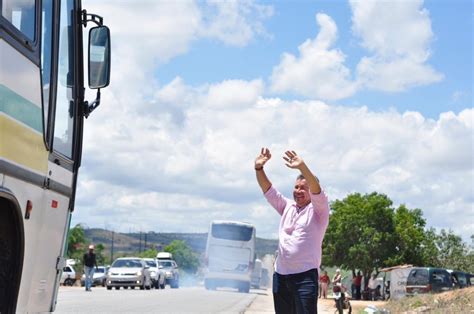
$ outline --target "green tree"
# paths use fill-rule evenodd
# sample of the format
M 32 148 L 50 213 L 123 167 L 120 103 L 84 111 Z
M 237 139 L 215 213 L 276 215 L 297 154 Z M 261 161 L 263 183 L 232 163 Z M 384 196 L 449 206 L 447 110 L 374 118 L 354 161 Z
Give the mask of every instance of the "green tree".
M 423 253 L 424 248 L 429 246 L 427 242 L 429 239 L 424 229 L 426 222 L 424 218 L 421 209 L 417 209 L 409 210 L 405 205 L 401 205 L 394 211 L 394 218 L 396 237 L 396 243 L 394 255 L 389 261 L 389 264 L 398 265 L 403 264 L 424 265 L 426 256 Z
M 378 273 L 380 268 L 391 265 L 389 260 L 394 257 L 394 248 L 397 240 L 393 215 L 392 202 L 386 195 L 375 193 L 362 195 L 358 193 L 350 194 L 343 200 L 337 200 L 331 204 L 332 212 L 324 241 L 323 258 L 324 265 L 340 267 L 353 270 L 359 269 L 363 271 L 366 283 L 372 270 Z
M 104 251 L 105 247 L 102 243 L 98 243 L 95 247 L 96 260 L 98 265 L 105 265 L 105 262 L 106 260 L 104 256 Z
M 67 256 L 70 258 L 74 258 L 83 253 L 85 249 L 85 244 L 86 242 L 84 229 L 82 225 L 81 224 L 77 224 L 77 225 L 70 229 L 68 235 L 68 239 Z
M 173 253 L 173 257 L 176 262 L 183 271 L 194 274 L 197 270 L 199 266 L 199 260 L 197 256 L 185 242 L 181 240 L 174 240 L 168 245 L 164 249 L 165 252 Z
M 152 248 L 149 249 L 144 251 L 138 255 L 139 257 L 144 258 L 156 258 L 158 251 L 156 249 Z
M 421 252 L 423 263 L 416 265 L 417 266 L 429 266 L 436 267 L 440 265 L 438 248 L 436 243 L 438 236 L 435 228 L 429 228 L 431 229 L 425 230 L 424 239 L 421 244 L 421 248 L 422 248 Z
M 472 262 L 472 255 L 467 244 L 462 241 L 462 238 L 454 234 L 452 230 L 447 231 L 443 229 L 441 229 L 440 233 L 437 237 L 436 241 L 436 245 L 438 249 L 438 254 L 439 266 L 445 268 L 459 270 L 464 271 L 468 271 L 473 265 L 469 262 Z

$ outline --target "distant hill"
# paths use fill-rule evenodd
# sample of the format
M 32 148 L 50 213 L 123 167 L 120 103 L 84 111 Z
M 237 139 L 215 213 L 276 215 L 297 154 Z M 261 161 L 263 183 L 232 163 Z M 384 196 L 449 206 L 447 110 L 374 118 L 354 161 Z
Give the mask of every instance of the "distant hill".
M 86 239 L 92 243 L 97 244 L 102 243 L 105 247 L 104 255 L 110 253 L 112 242 L 112 233 L 113 235 L 114 256 L 125 255 L 131 255 L 151 248 L 155 248 L 159 251 L 174 240 L 183 240 L 192 250 L 198 254 L 204 254 L 206 245 L 207 233 L 158 233 L 154 232 L 142 233 L 120 233 L 98 228 L 90 228 L 84 230 Z M 267 254 L 274 254 L 277 249 L 278 244 L 278 240 L 258 238 L 257 236 L 256 247 L 257 257 L 262 257 Z

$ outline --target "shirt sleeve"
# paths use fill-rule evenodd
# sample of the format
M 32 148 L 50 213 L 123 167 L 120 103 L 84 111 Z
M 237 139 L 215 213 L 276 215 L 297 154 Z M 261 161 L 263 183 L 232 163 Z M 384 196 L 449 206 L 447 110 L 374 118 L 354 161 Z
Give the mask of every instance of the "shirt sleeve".
M 326 223 L 328 223 L 329 217 L 329 205 L 327 196 L 323 189 L 319 194 L 315 194 L 311 193 L 310 195 L 311 199 L 311 203 L 313 204 L 313 208 L 315 213 L 318 217 L 318 218 Z
M 264 193 L 264 195 L 272 207 L 281 215 L 282 215 L 286 206 L 288 202 L 288 200 L 279 192 L 272 186 L 268 191 Z

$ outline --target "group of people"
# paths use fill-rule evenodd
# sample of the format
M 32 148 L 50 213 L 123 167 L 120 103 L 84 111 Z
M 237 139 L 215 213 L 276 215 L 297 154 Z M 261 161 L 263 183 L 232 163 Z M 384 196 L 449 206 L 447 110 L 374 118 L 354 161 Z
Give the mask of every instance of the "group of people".
M 341 287 L 338 289 L 342 289 L 342 277 L 340 269 L 337 269 L 335 274 L 331 281 L 329 276 L 328 275 L 327 271 L 324 271 L 320 277 L 319 278 L 319 298 L 327 299 L 328 295 L 328 289 L 331 283 L 334 287 Z
M 382 299 L 382 287 L 377 279 L 377 274 L 372 274 L 369 278 L 368 283 L 364 290 L 361 289 L 362 285 L 362 280 L 363 276 L 359 270 L 356 276 L 354 271 L 353 273 L 352 284 L 352 292 L 354 299 L 358 300 L 362 299 L 376 301 Z M 384 291 L 386 295 L 389 295 L 389 291 Z
M 350 293 L 352 299 L 357 300 L 361 300 L 361 299 L 374 301 L 382 299 L 382 288 L 380 284 L 376 278 L 376 274 L 372 274 L 369 279 L 368 283 L 364 289 L 362 289 L 363 278 L 364 278 L 361 271 L 354 272 L 353 270 L 352 275 L 351 289 Z M 338 289 L 346 290 L 342 283 L 342 278 L 340 269 L 338 269 L 331 280 L 328 275 L 327 271 L 323 271 L 319 278 L 319 298 L 324 298 L 325 300 L 328 296 L 328 290 L 331 284 L 333 286 L 333 290 Z M 387 285 L 385 293 L 386 296 L 389 295 L 389 289 Z M 336 287 L 340 286 L 340 288 Z

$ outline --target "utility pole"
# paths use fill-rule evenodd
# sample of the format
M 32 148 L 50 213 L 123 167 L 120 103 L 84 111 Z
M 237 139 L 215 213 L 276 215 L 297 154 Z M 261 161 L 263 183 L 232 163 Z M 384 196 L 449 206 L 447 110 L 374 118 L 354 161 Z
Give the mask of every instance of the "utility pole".
M 147 234 L 149 233 L 145 233 L 144 236 L 145 236 L 144 243 L 144 252 L 147 248 Z
M 140 230 L 139 237 L 139 253 L 141 253 L 141 249 L 142 241 L 141 243 L 142 239 L 142 233 Z
M 111 262 L 109 263 L 113 263 L 114 246 L 114 231 L 112 231 L 111 249 Z

